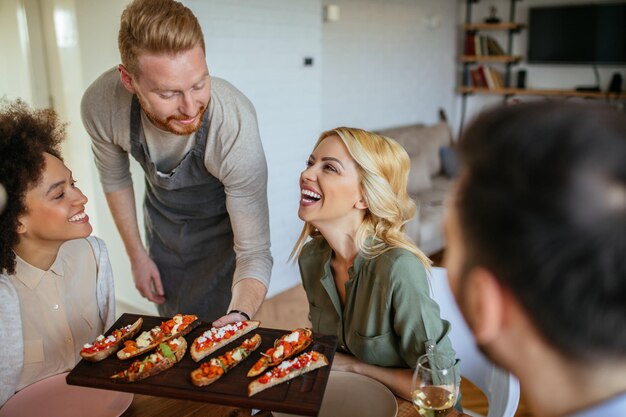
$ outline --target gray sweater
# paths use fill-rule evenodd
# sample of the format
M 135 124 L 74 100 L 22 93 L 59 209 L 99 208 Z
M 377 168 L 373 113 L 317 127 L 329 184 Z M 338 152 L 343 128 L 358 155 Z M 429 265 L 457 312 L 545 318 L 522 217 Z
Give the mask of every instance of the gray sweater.
M 234 248 L 236 255 L 236 268 L 233 279 L 233 284 L 244 278 L 255 278 L 269 286 L 272 263 L 270 248 L 269 217 L 267 199 L 267 166 L 259 134 L 255 110 L 251 102 L 238 90 L 225 80 L 211 77 L 211 98 L 208 108 L 210 122 L 204 160 L 206 170 L 223 183 L 226 195 L 226 203 L 234 234 Z M 130 109 L 132 94 L 123 87 L 116 68 L 112 68 L 99 77 L 85 92 L 81 105 L 83 123 L 92 140 L 92 147 L 104 192 L 111 192 L 126 188 L 133 185 L 129 168 L 130 138 Z M 182 160 L 193 142 L 193 136 L 179 136 L 158 129 L 150 122 L 142 111 L 142 127 L 150 155 L 160 172 L 167 174 Z

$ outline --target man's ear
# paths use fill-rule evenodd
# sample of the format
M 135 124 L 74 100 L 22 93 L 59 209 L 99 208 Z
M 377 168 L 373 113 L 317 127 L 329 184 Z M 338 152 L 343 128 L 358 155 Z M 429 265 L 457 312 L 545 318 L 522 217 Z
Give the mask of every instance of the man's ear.
M 119 64 L 118 66 L 118 70 L 120 74 L 120 78 L 123 85 L 127 90 L 133 94 L 137 93 L 136 92 L 133 84 L 133 80 L 132 76 L 124 66 L 125 65 Z
M 480 267 L 472 269 L 468 275 L 463 290 L 467 292 L 464 297 L 465 301 L 464 309 L 468 323 L 479 345 L 487 344 L 496 339 L 502 330 L 502 326 L 506 321 L 506 291 L 491 271 Z

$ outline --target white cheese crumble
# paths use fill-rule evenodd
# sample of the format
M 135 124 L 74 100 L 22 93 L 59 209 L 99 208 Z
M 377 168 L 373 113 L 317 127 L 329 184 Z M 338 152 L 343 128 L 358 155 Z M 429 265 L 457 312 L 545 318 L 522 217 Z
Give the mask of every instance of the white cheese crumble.
M 294 343 L 298 341 L 300 336 L 299 332 L 297 331 L 295 331 L 293 332 L 287 336 L 286 336 L 284 340 L 290 343 Z
M 238 349 L 233 352 L 232 357 L 234 360 L 238 362 L 242 360 L 243 358 L 242 351 L 239 349 Z
M 204 332 L 198 339 L 198 343 L 203 343 L 207 340 L 215 341 L 221 339 L 225 336 L 227 331 L 236 331 L 240 330 L 242 326 L 242 322 L 237 322 L 233 324 L 229 324 L 219 328 L 212 328 Z
M 283 356 L 284 351 L 284 347 L 282 344 L 277 347 L 279 348 L 276 348 L 272 356 L 276 358 L 279 358 Z
M 146 331 L 145 331 L 141 333 L 141 334 L 136 340 L 137 347 L 141 348 L 146 347 L 150 345 L 152 340 L 151 333 Z M 153 327 L 153 332 L 156 329 L 160 329 L 159 327 L 155 327 L 154 329 Z

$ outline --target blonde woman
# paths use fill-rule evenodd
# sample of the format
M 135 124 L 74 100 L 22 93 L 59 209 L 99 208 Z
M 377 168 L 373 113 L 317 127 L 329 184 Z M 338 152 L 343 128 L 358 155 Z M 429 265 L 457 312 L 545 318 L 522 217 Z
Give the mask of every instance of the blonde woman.
M 415 214 L 415 205 L 406 192 L 409 158 L 403 148 L 393 140 L 359 129 L 342 127 L 322 133 L 300 177 L 300 202 L 298 214 L 305 224 L 291 256 L 297 256 L 302 280 L 309 302 L 311 321 L 315 332 L 336 335 L 339 340 L 339 348 L 334 360 L 333 369 L 354 372 L 374 378 L 389 387 L 396 395 L 408 399 L 413 368 L 419 356 L 432 347 L 436 352 L 454 357 L 455 353 L 447 336 L 450 324 L 440 318 L 438 305 L 429 296 L 428 273 L 430 261 L 403 233 L 404 224 Z

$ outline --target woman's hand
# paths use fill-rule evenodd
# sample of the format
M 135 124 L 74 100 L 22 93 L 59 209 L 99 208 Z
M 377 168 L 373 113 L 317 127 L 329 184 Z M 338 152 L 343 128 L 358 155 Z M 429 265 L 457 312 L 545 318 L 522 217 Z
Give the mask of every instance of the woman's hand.
M 377 380 L 387 386 L 395 395 L 410 401 L 410 389 L 413 370 L 407 368 L 388 368 L 380 366 L 368 364 L 360 360 L 352 355 L 336 352 L 332 364 L 332 370 L 357 373 Z
M 359 365 L 363 363 L 358 359 L 355 356 L 338 352 L 336 352 L 333 361 L 332 365 L 332 369 L 337 371 L 358 373 L 357 369 Z

